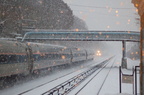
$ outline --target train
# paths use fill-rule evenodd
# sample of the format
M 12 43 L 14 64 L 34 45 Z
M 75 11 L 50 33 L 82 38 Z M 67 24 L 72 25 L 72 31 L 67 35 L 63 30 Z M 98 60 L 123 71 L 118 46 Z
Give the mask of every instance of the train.
M 72 48 L 64 46 L 49 44 L 42 43 L 28 42 L 10 41 L 4 40 L 0 40 L 0 78 L 1 78 L 14 75 L 27 75 L 38 72 L 40 70 L 44 69 L 48 69 L 52 67 L 68 64 L 72 64 L 81 61 L 91 60 L 94 58 L 94 54 L 91 50 L 91 52 L 84 49 L 76 48 Z

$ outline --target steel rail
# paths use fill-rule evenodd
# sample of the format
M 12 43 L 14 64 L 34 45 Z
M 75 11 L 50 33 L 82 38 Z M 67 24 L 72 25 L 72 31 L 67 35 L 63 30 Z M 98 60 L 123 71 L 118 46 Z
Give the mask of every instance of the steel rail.
M 55 93 L 59 95 L 63 95 L 70 92 L 70 91 L 76 87 L 89 76 L 95 72 L 97 70 L 107 63 L 112 57 L 108 59 L 93 67 L 88 70 L 81 73 L 76 76 L 75 76 L 72 78 L 64 82 L 49 90 L 41 94 L 42 95 L 54 95 Z
M 82 86 L 81 89 L 77 91 L 75 95 L 76 95 L 81 91 L 85 88 L 84 87 L 86 87 L 98 74 L 109 64 L 107 64 L 103 67 L 102 68 L 102 69 L 95 74 L 83 87 Z M 104 84 L 104 83 L 103 82 L 103 84 Z M 102 89 L 102 86 L 101 87 Z
M 113 66 L 115 61 L 114 61 L 109 70 L 101 86 L 97 94 L 98 95 L 99 95 L 100 92 L 108 76 Z
M 78 70 L 74 71 L 73 71 L 64 75 L 50 81 L 49 81 L 37 86 L 25 91 L 18 94 L 18 95 L 22 95 L 31 91 L 45 85 L 59 79 L 66 76 L 71 74 L 77 71 Z M 89 64 L 88 66 L 90 66 Z M 82 69 L 84 69 L 83 67 Z M 81 70 L 81 69 L 80 68 L 80 70 Z
M 27 90 L 20 93 L 17 95 L 22 95 L 31 91 L 38 88 L 43 86 L 54 81 L 64 77 L 71 74 L 75 72 L 77 72 L 77 70 L 76 70 L 74 71 L 73 71 L 64 75 L 50 81 L 49 81 L 37 86 Z M 85 69 L 83 68 L 87 68 L 85 67 L 80 69 L 79 70 Z M 89 66 L 93 65 L 91 64 L 89 65 L 87 66 Z

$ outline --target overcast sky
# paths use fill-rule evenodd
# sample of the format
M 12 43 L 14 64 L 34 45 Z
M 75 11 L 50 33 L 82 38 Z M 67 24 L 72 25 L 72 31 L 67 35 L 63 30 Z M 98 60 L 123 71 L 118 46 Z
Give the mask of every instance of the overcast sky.
M 136 9 L 131 2 L 131 0 L 62 0 L 65 2 L 70 6 L 73 11 L 74 15 L 75 15 L 84 20 L 86 23 L 90 31 L 91 30 L 111 30 L 128 31 L 139 31 L 139 21 L 135 19 L 139 18 L 138 13 L 137 15 Z

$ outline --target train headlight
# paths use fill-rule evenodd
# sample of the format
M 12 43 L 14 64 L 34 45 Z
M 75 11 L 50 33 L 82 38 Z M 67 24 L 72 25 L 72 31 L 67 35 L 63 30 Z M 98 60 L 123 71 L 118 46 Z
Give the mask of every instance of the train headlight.
M 101 56 L 101 54 L 102 56 L 101 51 L 98 50 L 96 53 L 97 56 Z

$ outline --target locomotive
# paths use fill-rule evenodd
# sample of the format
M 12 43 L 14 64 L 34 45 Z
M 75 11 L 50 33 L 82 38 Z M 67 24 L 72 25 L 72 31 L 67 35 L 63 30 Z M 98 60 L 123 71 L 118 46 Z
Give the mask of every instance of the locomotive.
M 40 43 L 28 42 L 22 43 L 24 42 L 12 41 L 0 40 L 0 78 L 8 76 L 21 74 L 26 75 L 37 72 L 39 70 L 43 69 L 47 69 L 51 67 L 67 64 L 70 64 L 81 61 L 89 60 L 93 59 L 94 55 L 94 53 L 92 52 L 88 52 L 87 50 L 76 48 L 71 48 L 63 46 L 48 44 Z

